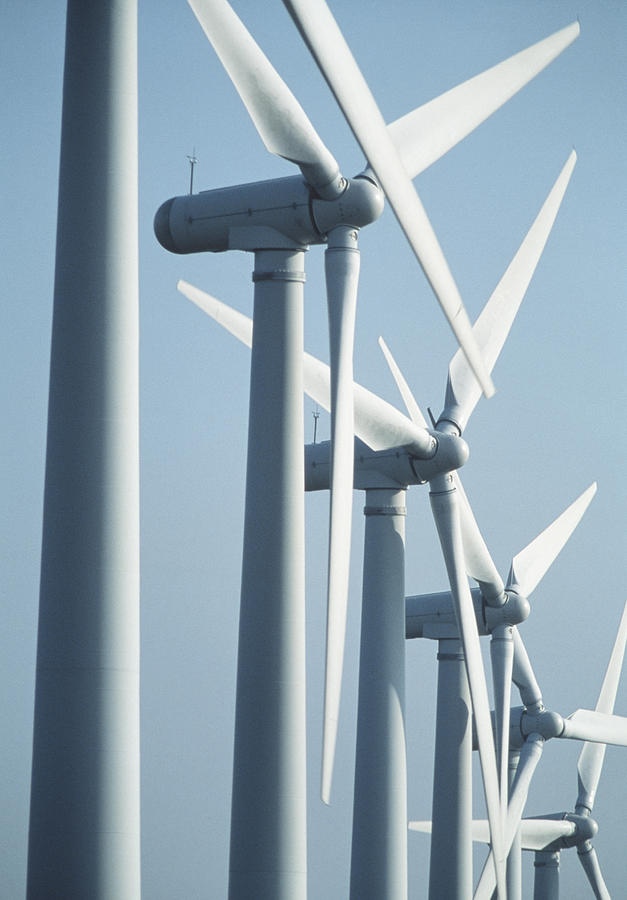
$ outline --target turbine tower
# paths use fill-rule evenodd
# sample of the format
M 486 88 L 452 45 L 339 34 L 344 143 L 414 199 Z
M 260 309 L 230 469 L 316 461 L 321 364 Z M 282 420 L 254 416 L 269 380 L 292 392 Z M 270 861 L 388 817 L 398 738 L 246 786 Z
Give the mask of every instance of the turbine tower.
M 69 0 L 67 14 L 55 280 L 51 354 L 27 882 L 27 898 L 134 900 L 140 896 L 139 655 L 138 278 L 137 217 L 137 0 Z

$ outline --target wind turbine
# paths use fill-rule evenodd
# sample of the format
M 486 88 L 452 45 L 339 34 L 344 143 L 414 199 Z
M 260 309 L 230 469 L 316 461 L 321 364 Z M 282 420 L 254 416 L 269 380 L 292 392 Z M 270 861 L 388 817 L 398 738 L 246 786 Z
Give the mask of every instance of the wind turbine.
M 596 710 L 578 709 L 566 718 L 544 707 L 542 695 L 520 635 L 515 631 L 514 681 L 518 685 L 525 707 L 512 710 L 510 734 L 518 736 L 517 746 L 522 754 L 508 808 L 505 833 L 507 848 L 511 844 L 518 828 L 526 800 L 531 778 L 541 755 L 545 741 L 554 738 L 579 740 L 599 745 L 612 744 L 627 747 L 627 718 L 612 715 L 613 703 L 611 694 L 620 672 L 620 666 L 615 660 L 619 655 L 622 663 L 622 653 L 613 654 Z M 581 782 L 578 802 L 582 812 L 593 802 L 604 752 L 593 747 L 580 756 L 578 770 Z M 489 860 L 485 867 L 475 893 L 477 900 L 490 897 L 494 887 Z M 622 619 L 617 642 L 623 642 L 622 629 L 624 625 Z M 596 857 L 591 856 L 589 865 L 594 866 Z
M 355 898 L 394 884 L 398 890 L 402 840 L 406 842 L 404 783 L 404 764 L 395 772 L 382 771 L 382 760 L 404 760 L 404 726 L 397 719 L 403 692 L 399 667 L 404 657 L 405 613 L 403 596 L 399 599 L 398 586 L 402 584 L 402 506 L 398 493 L 409 484 L 433 482 L 462 465 L 467 452 L 456 431 L 429 429 L 389 352 L 385 350 L 412 416 L 412 421 L 360 386 L 354 385 L 355 432 L 362 443 L 356 449 L 355 487 L 367 490 L 364 560 L 364 595 L 354 813 L 352 887 Z M 572 153 L 520 248 L 474 327 L 491 369 L 495 364 L 551 230 L 575 163 Z M 179 290 L 248 346 L 252 344 L 253 322 L 193 286 L 179 282 Z M 447 396 L 456 390 L 458 416 L 465 424 L 481 393 L 468 371 L 460 364 L 457 356 L 452 360 Z M 306 448 L 306 488 L 312 490 L 329 488 L 329 444 L 315 444 Z M 328 367 L 306 354 L 304 360 L 304 390 L 326 409 L 330 402 Z M 464 500 L 463 514 L 466 533 L 477 527 L 468 523 L 469 509 Z M 459 882 L 471 882 L 467 872 L 459 873 Z M 492 808 L 494 828 L 498 814 Z M 399 447 L 393 455 L 384 451 Z M 459 792 L 469 794 L 468 785 Z M 483 709 L 488 710 L 487 693 Z
M 478 633 L 500 638 L 505 623 L 512 633 L 516 624 L 525 620 L 530 612 L 529 598 L 569 539 L 597 491 L 594 482 L 550 525 L 513 559 L 508 580 L 504 590 L 507 600 L 501 607 L 490 606 L 481 588 L 474 589 L 472 593 Z M 444 678 L 450 678 L 451 662 L 455 663 L 453 641 L 457 632 L 452 600 L 448 591 L 434 594 L 407 597 L 407 638 L 437 637 L 439 641 L 439 660 L 444 653 L 444 662 L 440 661 L 439 669 Z M 445 788 L 439 784 L 437 771 L 434 786 L 433 822 L 412 821 L 409 825 L 410 830 L 428 832 L 435 836 L 435 845 L 432 837 L 432 861 L 437 873 L 432 882 L 434 896 L 444 888 L 449 892 L 454 889 L 453 876 L 444 874 L 448 870 L 438 855 L 444 851 L 437 846 L 438 828 L 447 831 L 440 819 L 441 809 L 447 803 L 443 795 Z M 441 694 L 438 686 L 438 729 L 449 736 L 448 740 L 440 738 L 445 752 L 454 753 L 459 741 L 453 738 L 468 723 L 456 721 L 461 717 L 451 714 L 450 698 L 445 694 L 446 681 Z M 495 697 L 505 698 L 508 706 L 507 727 L 502 751 L 506 757 L 519 756 L 520 742 L 510 750 L 509 732 L 515 733 L 516 725 L 510 722 L 509 699 L 511 680 L 500 686 L 497 681 L 503 677 L 502 667 L 498 665 L 493 668 Z M 454 828 L 457 835 L 467 823 L 454 818 L 447 828 Z M 511 884 L 511 858 L 508 862 L 508 897 L 514 896 L 515 885 Z M 445 858 L 450 868 L 450 853 Z M 450 785 L 445 781 L 446 790 L 450 793 Z M 497 713 L 494 718 L 496 723 L 500 720 Z M 498 727 L 494 734 L 498 738 Z
M 471 328 L 450 272 L 410 179 L 454 146 L 548 64 L 579 35 L 577 22 L 441 96 L 386 128 L 369 91 L 333 19 L 323 3 L 287 4 L 367 157 L 368 168 L 354 179 L 346 179 L 295 99 L 225 0 L 195 0 L 190 3 L 239 93 L 267 149 L 299 165 L 302 176 L 207 192 L 191 197 L 171 198 L 158 212 L 155 223 L 158 239 L 170 250 L 181 253 L 233 249 L 256 250 L 288 246 L 298 250 L 313 244 L 328 243 L 325 259 L 329 313 L 331 372 L 332 459 L 327 638 L 322 797 L 329 802 L 339 703 L 347 598 L 352 476 L 352 351 L 358 268 L 357 231 L 380 215 L 383 190 L 402 226 L 475 373 L 489 394 L 492 388 L 473 340 Z M 278 297 L 277 277 L 284 265 L 275 260 L 271 278 L 262 266 L 253 278 L 267 280 L 266 291 Z M 278 366 L 285 347 L 269 333 L 263 359 Z M 255 351 L 251 384 L 271 369 L 257 368 L 260 350 Z M 259 417 L 269 424 L 269 416 L 262 410 Z M 280 465 L 275 444 L 272 452 Z
M 366 156 L 369 168 L 355 179 L 345 179 L 302 109 L 225 0 L 192 0 L 191 5 L 247 108 L 268 150 L 299 165 L 302 176 L 219 190 L 167 201 L 156 214 L 155 230 L 162 245 L 178 253 L 239 249 L 255 251 L 255 340 L 251 368 L 251 399 L 238 674 L 231 851 L 232 895 L 260 889 L 259 872 L 274 872 L 295 890 L 292 873 L 297 872 L 303 892 L 305 864 L 304 696 L 302 502 L 297 495 L 298 449 L 302 444 L 299 373 L 295 371 L 302 352 L 302 250 L 312 244 L 327 242 L 326 266 L 331 358 L 332 457 L 325 721 L 323 743 L 322 798 L 328 802 L 336 736 L 345 628 L 353 473 L 352 351 L 358 268 L 357 232 L 380 215 L 384 191 L 485 393 L 494 390 L 476 347 L 468 318 L 441 250 L 411 182 L 417 161 L 428 164 L 476 126 L 568 45 L 579 33 L 578 23 L 444 96 L 437 119 L 446 111 L 431 140 L 423 134 L 425 117 L 404 117 L 391 135 L 325 3 L 287 4 Z M 270 837 L 263 847 L 250 835 L 249 821 L 262 811 Z M 263 746 L 269 759 L 284 761 L 277 767 L 254 765 L 250 747 Z M 271 645 L 276 667 L 260 678 L 258 663 Z M 278 577 L 261 600 L 257 588 L 269 567 Z M 273 462 L 272 472 L 255 470 L 260 451 Z M 279 539 L 269 537 L 279 517 L 286 523 Z M 258 721 L 258 711 L 271 704 L 275 717 Z M 285 321 L 288 302 L 299 311 L 295 320 Z M 272 611 L 260 620 L 255 610 L 268 603 Z M 451 120 L 461 108 L 466 110 L 445 138 Z M 416 154 L 417 133 L 428 148 Z M 277 685 L 290 685 L 289 699 Z M 271 875 L 267 891 L 278 891 Z M 294 473 L 294 481 L 283 481 L 285 472 Z
M 606 747 L 604 743 L 585 742 L 580 754 L 577 766 L 578 782 L 578 795 L 573 812 L 565 812 L 523 820 L 521 842 L 522 849 L 535 850 L 535 897 L 539 900 L 559 900 L 559 857 L 561 850 L 576 847 L 578 856 L 597 900 L 610 900 L 610 895 L 604 880 L 595 850 L 591 842 L 599 828 L 592 816 L 597 791 L 602 772 Z M 627 639 L 627 607 L 626 603 L 619 625 L 617 635 L 595 710 L 598 713 L 609 715 L 613 713 Z M 571 826 L 569 830 L 565 831 L 565 825 Z
M 67 10 L 55 279 L 51 353 L 28 858 L 27 893 L 28 898 L 140 898 L 139 643 L 138 286 L 137 173 L 137 13 L 135 0 L 102 3 L 69 0 Z
M 565 733 L 555 736 L 581 738 L 573 733 L 573 724 L 578 718 L 588 732 L 589 739 L 585 741 L 577 763 L 578 793 L 574 811 L 525 818 L 520 821 L 520 843 L 522 849 L 536 852 L 534 900 L 556 900 L 559 896 L 559 858 L 561 850 L 575 846 L 580 860 L 595 896 L 601 900 L 609 900 L 609 895 L 591 839 L 597 834 L 598 826 L 591 816 L 601 775 L 607 743 L 619 743 L 624 746 L 627 719 L 612 715 L 621 673 L 627 636 L 627 603 L 623 611 L 617 634 L 597 703 L 594 711 L 578 711 L 587 715 L 570 718 L 570 724 L 565 724 Z M 490 841 L 487 821 L 474 821 L 473 826 L 474 840 L 486 843 Z M 489 897 L 491 879 L 483 877 L 474 897 Z M 416 831 L 427 831 L 430 823 L 416 822 L 409 825 Z M 526 785 L 524 795 L 525 800 L 529 782 L 525 776 Z
M 520 603 L 512 602 L 495 570 L 473 516 L 457 473 L 452 473 L 446 483 L 441 476 L 431 482 L 431 503 L 447 565 L 456 623 L 442 628 L 438 617 L 428 635 L 440 641 L 438 696 L 433 813 L 434 825 L 431 849 L 430 888 L 432 896 L 463 896 L 470 883 L 470 719 L 462 729 L 447 712 L 452 708 L 468 708 L 472 698 L 491 835 L 499 835 L 498 818 L 504 815 L 507 793 L 507 730 L 501 723 L 509 723 L 509 691 L 500 686 L 510 684 L 507 663 L 513 652 L 501 650 L 511 631 L 511 622 L 522 621 Z M 490 372 L 502 348 L 546 242 L 577 159 L 572 152 L 528 234 L 473 328 Z M 501 701 L 497 710 L 497 747 L 500 752 L 500 784 L 492 779 L 493 752 L 485 686 L 474 610 L 466 573 L 478 580 L 490 618 L 494 644 L 499 649 L 492 654 L 496 694 Z M 437 431 L 461 435 L 481 394 L 465 360 L 458 354 L 451 360 L 444 408 L 435 426 Z M 404 378 L 386 350 L 393 374 L 414 422 L 422 417 Z M 496 854 L 499 891 L 503 896 L 504 863 Z M 456 864 L 451 865 L 450 843 L 457 848 Z M 455 799 L 448 803 L 445 793 Z

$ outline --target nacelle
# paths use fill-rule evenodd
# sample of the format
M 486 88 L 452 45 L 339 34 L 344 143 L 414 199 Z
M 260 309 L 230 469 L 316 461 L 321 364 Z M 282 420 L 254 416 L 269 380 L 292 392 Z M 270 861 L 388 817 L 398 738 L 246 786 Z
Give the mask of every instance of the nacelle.
M 451 593 L 446 591 L 427 594 L 406 596 L 406 639 L 427 637 L 436 639 L 441 636 L 438 631 L 442 626 L 457 629 L 457 621 Z M 479 635 L 484 635 L 488 634 L 485 623 L 483 599 L 479 588 L 472 588 L 471 593 Z
M 315 197 L 301 175 L 217 189 L 172 198 L 163 203 L 155 215 L 154 228 L 158 240 L 165 249 L 175 253 L 220 252 L 232 249 L 249 250 L 290 246 L 305 247 L 326 242 L 326 236 L 332 228 L 343 225 L 358 229 L 378 218 L 383 208 L 383 193 L 373 181 L 365 177 L 348 180 L 341 197 L 328 201 Z
M 433 432 L 429 432 L 434 439 L 427 458 L 419 456 L 417 450 L 411 446 L 392 448 L 388 450 L 374 451 L 359 439 L 355 437 L 354 476 L 354 489 L 360 490 L 395 485 L 405 487 L 409 485 L 423 484 L 439 474 L 457 469 L 465 463 L 468 457 L 468 446 L 460 437 Z M 330 485 L 330 441 L 305 446 L 305 491 L 328 490 Z

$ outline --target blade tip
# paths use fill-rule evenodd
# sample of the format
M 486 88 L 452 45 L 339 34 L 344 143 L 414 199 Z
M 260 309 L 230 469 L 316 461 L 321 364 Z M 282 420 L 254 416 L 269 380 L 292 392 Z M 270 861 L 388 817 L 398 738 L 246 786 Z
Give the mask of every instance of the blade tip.
M 483 386 L 483 392 L 486 398 L 486 399 L 490 399 L 496 394 L 496 389 L 492 380 L 489 376 Z

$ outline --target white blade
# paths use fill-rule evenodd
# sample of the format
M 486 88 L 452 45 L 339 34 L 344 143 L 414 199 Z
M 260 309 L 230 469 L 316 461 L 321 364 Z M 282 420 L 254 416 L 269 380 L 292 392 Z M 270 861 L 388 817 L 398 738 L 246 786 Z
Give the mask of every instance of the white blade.
M 467 579 L 464 570 L 464 559 L 461 532 L 457 507 L 457 494 L 454 488 L 436 492 L 432 481 L 431 505 L 446 565 L 464 653 L 464 659 L 472 702 L 487 810 L 496 871 L 496 878 L 501 899 L 506 897 L 505 876 L 505 857 L 498 780 L 487 689 L 473 604 Z
M 504 853 L 508 855 L 520 824 L 522 814 L 527 798 L 531 780 L 543 751 L 544 741 L 539 735 L 532 734 L 526 740 L 521 751 L 517 772 L 512 788 L 507 813 L 504 840 Z M 494 851 L 492 847 L 477 885 L 474 896 L 474 900 L 490 900 L 496 885 L 494 873 Z
M 551 231 L 575 165 L 576 155 L 573 150 L 569 157 L 539 213 L 508 268 L 473 326 L 473 332 L 487 369 L 491 373 L 506 340 Z M 450 364 L 444 412 L 441 417 L 453 419 L 463 432 L 480 397 L 481 390 L 463 353 L 458 350 Z
M 354 382 L 354 433 L 373 450 L 378 451 L 410 445 L 420 454 L 430 455 L 433 450 L 433 438 L 426 430 L 419 428 L 393 406 L 358 384 Z M 216 298 L 180 279 L 177 285 L 178 290 L 225 329 L 250 349 L 252 345 L 253 321 Z M 309 354 L 304 353 L 304 392 L 325 410 L 330 411 L 330 371 L 328 366 Z
M 408 826 L 409 830 L 412 830 L 418 832 L 431 834 L 432 830 L 432 822 L 423 820 L 422 821 L 416 820 L 412 820 L 414 821 L 409 821 Z M 489 827 L 487 819 L 485 823 L 486 833 L 490 834 L 489 833 Z
M 542 701 L 542 694 L 534 673 L 523 641 L 518 629 L 515 625 L 513 629 L 514 657 L 512 679 L 518 687 L 523 704 L 529 707 Z
M 603 878 L 595 849 L 591 845 L 589 848 L 580 850 L 578 847 L 578 857 L 585 871 L 593 891 L 594 895 L 597 900 L 611 900 L 610 894 Z
M 324 802 L 329 804 L 338 723 L 344 650 L 349 576 L 354 460 L 353 365 L 353 349 L 359 266 L 359 254 L 356 248 L 341 245 L 342 236 L 331 233 L 325 257 L 329 319 L 331 374 L 331 463 L 326 655 L 321 795 Z
M 552 563 L 563 548 L 580 521 L 597 490 L 597 486 L 595 482 L 585 491 L 549 526 L 513 559 L 507 586 L 514 587 L 522 596 L 529 597 Z
M 528 851 L 541 851 L 558 839 L 572 836 L 575 832 L 576 827 L 573 822 L 565 819 L 523 818 L 520 824 L 521 844 L 521 849 Z M 485 820 L 473 820 L 471 828 L 473 842 L 490 845 L 489 821 Z M 413 820 L 408 823 L 409 830 L 421 833 L 430 834 L 432 830 L 432 821 L 425 821 Z
M 214 297 L 183 280 L 178 280 L 176 289 L 206 313 L 225 329 L 250 349 L 252 346 L 253 320 Z
M 427 423 L 419 407 L 407 382 L 382 336 L 379 336 L 378 341 L 392 375 L 398 388 L 407 410 L 412 421 L 423 428 L 427 428 Z
M 284 0 L 345 116 L 424 271 L 452 329 L 486 395 L 492 396 L 494 388 L 474 339 L 471 326 L 456 285 L 422 204 L 405 170 L 386 128 L 385 123 L 370 91 L 332 15 L 323 0 Z
M 490 844 L 489 823 L 485 820 L 473 820 L 472 825 L 472 836 L 473 842 Z
M 508 626 L 498 626 L 492 633 L 490 647 L 496 731 L 496 742 L 497 760 L 499 772 L 499 784 L 502 810 L 507 809 L 508 785 L 509 741 L 512 672 L 513 664 L 513 643 Z
M 605 753 L 605 744 L 585 742 L 578 760 L 578 792 L 577 806 L 582 806 L 592 811 L 601 774 Z M 597 712 L 609 714 L 613 713 L 617 690 L 623 663 L 627 633 L 627 602 L 624 608 L 615 642 L 596 707 Z
M 542 851 L 552 843 L 561 838 L 569 837 L 574 834 L 576 827 L 573 822 L 563 819 L 558 820 L 546 819 L 532 819 L 522 819 L 521 826 L 521 849 L 532 851 Z
M 591 710 L 579 709 L 564 719 L 564 729 L 559 738 L 599 742 L 620 746 L 627 746 L 627 718 L 603 713 Z
M 495 66 L 457 86 L 389 125 L 388 129 L 408 176 L 413 179 L 470 133 L 539 73 L 579 36 L 579 23 L 575 22 Z
M 486 599 L 489 604 L 503 596 L 503 582 L 493 561 L 477 524 L 458 472 L 451 473 L 458 493 L 459 501 L 458 505 L 463 539 L 465 564 L 467 574 L 486 588 Z
M 541 736 L 532 733 L 526 739 L 521 750 L 520 757 L 515 777 L 512 785 L 508 807 L 505 834 L 505 852 L 509 853 L 520 823 L 528 795 L 531 780 L 541 757 L 545 742 Z
M 266 148 L 272 153 L 298 164 L 308 182 L 322 196 L 334 197 L 341 193 L 341 179 L 337 162 L 322 142 L 302 108 L 230 6 L 226 0 L 188 0 L 189 4 L 215 50 L 241 98 Z

